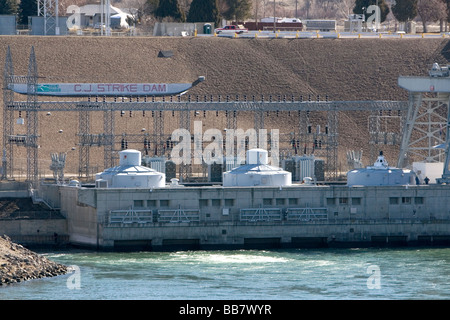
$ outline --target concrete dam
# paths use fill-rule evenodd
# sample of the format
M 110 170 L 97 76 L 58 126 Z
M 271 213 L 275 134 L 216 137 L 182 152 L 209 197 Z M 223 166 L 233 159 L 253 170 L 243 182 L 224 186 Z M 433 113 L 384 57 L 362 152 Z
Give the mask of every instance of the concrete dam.
M 70 244 L 104 250 L 154 250 L 193 249 L 268 248 L 410 245 L 448 245 L 450 241 L 449 226 L 450 190 L 446 184 L 416 184 L 412 173 L 405 184 L 405 172 L 398 173 L 401 180 L 393 178 L 390 184 L 354 185 L 317 185 L 305 179 L 304 183 L 293 183 L 288 179 L 272 179 L 288 174 L 281 169 L 267 166 L 264 151 L 259 150 L 248 150 L 248 164 L 237 168 L 242 187 L 225 181 L 223 185 L 199 186 L 183 186 L 174 181 L 165 185 L 157 185 L 164 174 L 140 166 L 140 153 L 133 150 L 121 151 L 121 164 L 112 170 L 108 169 L 98 174 L 95 186 L 82 186 L 76 180 L 66 185 L 42 184 L 40 192 L 47 201 L 57 206 L 66 218 Z M 376 167 L 377 161 L 374 166 L 361 171 L 362 175 L 368 177 L 367 170 L 392 171 L 391 167 Z M 257 181 L 257 185 L 246 184 L 241 181 Z
M 65 237 L 68 244 L 106 250 L 158 250 L 224 248 L 271 248 L 394 245 L 446 245 L 450 244 L 449 211 L 450 156 L 448 143 L 450 116 L 448 109 L 450 100 L 448 67 L 433 68 L 427 78 L 399 77 L 398 85 L 409 92 L 409 101 L 319 101 L 286 99 L 285 95 L 263 100 L 247 97 L 233 101 L 213 101 L 206 96 L 188 102 L 172 100 L 153 101 L 150 97 L 121 101 L 89 96 L 87 101 L 38 101 L 37 90 L 27 90 L 27 100 L 17 101 L 18 80 L 27 79 L 27 88 L 38 88 L 34 49 L 30 55 L 30 70 L 35 72 L 26 78 L 16 77 L 13 72 L 11 55 L 8 49 L 5 69 L 4 110 L 5 119 L 4 136 L 3 179 L 14 178 L 15 149 L 25 147 L 27 154 L 27 180 L 30 184 L 28 192 L 59 211 L 64 218 L 54 227 L 43 221 L 20 225 L 6 231 L 12 235 L 32 235 L 38 231 Z M 317 152 L 326 143 L 326 163 L 330 177 L 337 176 L 337 118 L 340 111 L 371 111 L 374 126 L 369 125 L 370 143 L 401 144 L 397 167 L 389 167 L 382 153 L 372 166 L 351 170 L 347 175 L 347 184 L 315 177 L 313 170 L 299 179 L 298 167 L 306 163 L 317 170 L 321 163 L 312 157 L 297 156 L 292 158 L 290 170 L 269 164 L 267 150 L 253 148 L 247 151 L 246 164 L 219 169 L 221 180 L 205 184 L 187 184 L 174 178 L 168 179 L 166 170 L 144 166 L 140 151 L 128 149 L 126 140 L 122 139 L 122 151 L 116 150 L 114 112 L 120 111 L 121 118 L 126 112 L 151 111 L 155 138 L 151 145 L 164 146 L 163 112 L 179 113 L 179 127 L 189 131 L 192 108 L 205 112 L 226 112 L 227 129 L 237 129 L 235 112 L 253 111 L 255 129 L 263 129 L 265 112 L 295 114 L 298 118 L 298 139 L 290 139 L 288 149 L 295 145 L 296 154 L 308 144 Z M 38 112 L 44 111 L 50 116 L 55 111 L 77 111 L 79 118 L 79 175 L 90 177 L 90 147 L 104 148 L 104 171 L 96 174 L 94 184 L 83 184 L 76 180 L 64 181 L 64 157 L 52 158 L 55 182 L 39 181 L 38 151 L 39 121 Z M 439 160 L 443 166 L 430 184 L 426 165 L 420 170 L 411 168 L 412 155 L 428 150 L 417 163 L 428 164 Z M 377 123 L 392 116 L 392 111 L 397 111 L 396 119 L 401 122 L 401 134 L 381 130 Z M 327 123 L 313 131 L 309 118 L 311 108 L 318 112 L 327 111 Z M 91 114 L 93 110 L 103 112 L 103 129 L 102 133 L 91 132 Z M 438 121 L 428 120 L 425 132 L 423 114 L 432 115 L 436 109 L 447 109 L 446 117 L 439 114 Z M 26 124 L 26 134 L 14 131 L 15 126 Z M 418 132 L 430 138 L 426 147 Z M 202 77 L 187 86 L 195 86 Z M 121 161 L 115 166 L 116 155 Z M 433 144 L 440 142 L 439 149 Z M 53 88 L 53 83 L 44 88 Z M 445 155 L 438 150 L 445 149 Z

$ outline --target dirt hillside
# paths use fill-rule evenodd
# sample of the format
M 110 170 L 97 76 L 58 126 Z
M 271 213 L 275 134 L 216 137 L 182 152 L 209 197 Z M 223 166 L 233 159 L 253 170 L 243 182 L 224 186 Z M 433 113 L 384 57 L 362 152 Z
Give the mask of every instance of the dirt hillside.
M 448 39 L 234 39 L 212 37 L 184 37 L 126 37 L 122 38 L 94 37 L 55 37 L 5 36 L 0 38 L 0 61 L 4 61 L 7 46 L 11 46 L 15 75 L 26 75 L 28 62 L 31 46 L 35 48 L 40 82 L 191 82 L 199 76 L 205 76 L 207 80 L 189 92 L 193 95 L 279 95 L 328 95 L 331 100 L 407 100 L 407 93 L 397 86 L 398 75 L 425 75 L 433 62 L 446 63 L 450 60 L 450 43 Z M 40 143 L 39 158 L 49 162 L 51 152 L 68 150 L 77 144 L 78 115 L 74 113 L 54 113 L 49 117 L 44 114 L 40 115 Z M 367 115 L 350 114 L 340 117 L 339 149 L 342 154 L 349 149 L 367 149 Z M 116 117 L 116 133 L 139 133 L 141 128 L 152 128 L 153 124 L 151 117 L 137 117 L 134 113 L 133 117 Z M 284 114 L 280 118 L 266 120 L 266 125 L 294 131 L 298 120 Z M 225 125 L 224 118 L 208 117 L 201 120 L 209 126 L 220 128 Z M 102 149 L 97 152 L 91 152 L 91 165 L 98 164 L 102 170 L 103 160 Z M 102 115 L 92 118 L 92 133 L 101 132 L 103 123 Z M 69 167 L 76 168 L 79 154 L 75 151 L 68 155 Z M 253 120 L 242 116 L 238 118 L 238 127 L 252 126 Z M 170 134 L 178 123 L 167 118 L 165 126 L 166 134 Z M 172 58 L 158 58 L 160 50 L 173 52 Z M 16 125 L 16 133 L 25 132 L 26 126 Z M 18 151 L 17 158 L 24 157 L 24 152 Z M 140 145 L 134 148 L 141 149 Z

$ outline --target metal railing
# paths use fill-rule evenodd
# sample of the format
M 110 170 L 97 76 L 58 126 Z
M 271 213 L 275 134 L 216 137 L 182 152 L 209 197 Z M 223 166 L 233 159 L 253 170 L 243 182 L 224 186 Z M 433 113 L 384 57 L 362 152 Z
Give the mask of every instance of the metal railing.
M 166 223 L 168 222 L 173 223 L 188 222 L 186 223 L 193 222 L 200 222 L 200 209 L 183 209 L 180 207 L 177 209 L 168 209 L 158 210 L 158 222 Z
M 142 210 L 138 210 L 131 208 L 127 210 L 114 210 L 109 212 L 108 219 L 108 223 L 112 224 L 117 223 L 127 224 L 132 223 L 149 223 L 153 222 L 153 215 L 152 210 L 148 210 L 144 209 Z
M 312 208 L 306 207 L 304 208 L 288 208 L 287 211 L 286 217 L 287 221 L 328 221 L 328 212 L 327 208 Z
M 125 225 L 135 223 L 143 225 L 147 224 L 166 223 L 196 223 L 201 222 L 210 225 L 218 225 L 222 223 L 231 223 L 234 225 L 257 222 L 266 225 L 297 225 L 302 224 L 307 225 L 311 224 L 330 225 L 343 225 L 350 224 L 354 225 L 401 224 L 450 224 L 450 219 L 424 218 L 387 218 L 373 219 L 351 218 L 338 218 L 328 217 L 328 209 L 324 207 L 284 208 L 269 207 L 247 208 L 242 209 L 237 213 L 230 215 L 230 220 L 214 219 L 207 219 L 201 218 L 201 209 L 185 209 L 180 207 L 178 208 L 157 210 L 157 213 L 150 209 L 111 210 L 105 217 L 104 222 L 111 225 Z M 19 214 L 24 218 L 29 218 L 29 212 Z M 237 219 L 232 218 L 237 215 Z
M 261 221 L 281 221 L 282 219 L 281 209 L 277 208 L 265 208 L 262 207 L 258 208 L 253 208 L 241 209 L 240 212 L 240 221 L 256 222 Z

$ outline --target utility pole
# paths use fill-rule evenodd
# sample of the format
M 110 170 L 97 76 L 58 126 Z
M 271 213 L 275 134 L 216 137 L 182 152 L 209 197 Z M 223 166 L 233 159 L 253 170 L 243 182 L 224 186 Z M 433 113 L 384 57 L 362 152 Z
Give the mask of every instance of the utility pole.
M 274 1 L 274 9 L 273 7 L 274 13 L 274 29 L 273 31 L 275 34 L 276 30 L 276 19 L 275 10 L 276 4 L 275 0 Z

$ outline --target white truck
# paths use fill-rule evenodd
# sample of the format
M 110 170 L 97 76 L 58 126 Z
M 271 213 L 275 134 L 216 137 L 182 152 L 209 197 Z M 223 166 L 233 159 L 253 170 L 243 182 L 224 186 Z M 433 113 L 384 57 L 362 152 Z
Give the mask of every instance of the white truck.
M 437 63 L 434 63 L 430 71 L 429 72 L 430 77 L 449 77 L 450 75 L 450 65 L 445 66 L 441 66 Z

